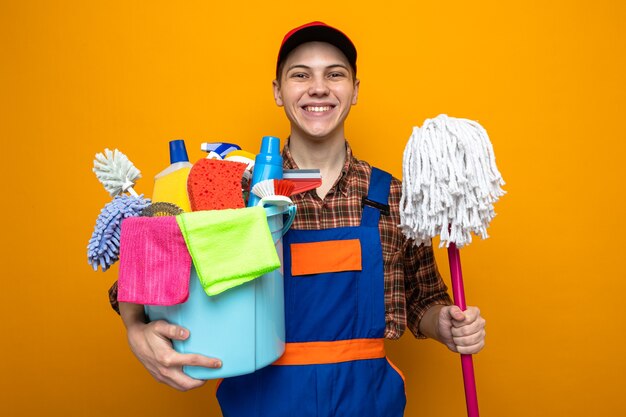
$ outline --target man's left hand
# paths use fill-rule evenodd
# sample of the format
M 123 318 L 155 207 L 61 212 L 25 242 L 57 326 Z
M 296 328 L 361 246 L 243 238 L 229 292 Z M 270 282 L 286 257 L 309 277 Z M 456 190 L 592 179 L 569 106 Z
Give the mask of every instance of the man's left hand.
M 473 354 L 477 353 L 484 347 L 485 331 L 485 319 L 481 317 L 478 307 L 470 306 L 464 312 L 457 306 L 452 306 L 445 306 L 439 311 L 438 322 L 438 328 L 439 338 L 451 351 L 463 354 Z

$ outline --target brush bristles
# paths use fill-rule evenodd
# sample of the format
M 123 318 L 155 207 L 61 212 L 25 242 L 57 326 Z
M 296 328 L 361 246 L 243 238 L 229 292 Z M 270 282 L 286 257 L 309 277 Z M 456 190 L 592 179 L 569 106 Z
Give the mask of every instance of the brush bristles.
M 141 177 L 140 171 L 136 168 L 126 155 L 116 149 L 112 151 L 106 148 L 104 153 L 98 153 L 95 157 L 93 171 L 106 190 L 113 197 L 122 193 L 132 187 L 137 180 Z
M 280 179 L 282 180 L 274 180 L 274 189 L 276 195 L 291 196 L 295 187 L 295 185 L 292 181 L 288 180 Z
M 260 198 L 269 197 L 273 196 L 278 195 L 289 197 L 292 193 L 296 185 L 291 181 L 282 179 L 278 180 L 274 179 L 267 179 L 259 182 L 253 186 L 251 190 L 254 194 Z

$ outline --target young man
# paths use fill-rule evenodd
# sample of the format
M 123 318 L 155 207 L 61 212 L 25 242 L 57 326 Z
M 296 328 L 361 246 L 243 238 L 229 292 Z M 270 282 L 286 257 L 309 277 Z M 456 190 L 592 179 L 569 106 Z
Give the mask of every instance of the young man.
M 320 22 L 313 22 L 290 31 L 284 38 L 278 57 L 274 94 L 277 105 L 283 107 L 290 122 L 291 132 L 283 152 L 285 168 L 320 168 L 323 180 L 321 188 L 293 197 L 299 210 L 292 228 L 284 237 L 285 263 L 285 300 L 287 344 L 285 354 L 274 364 L 249 375 L 225 379 L 219 386 L 217 396 L 225 416 L 402 416 L 405 404 L 404 385 L 401 375 L 384 356 L 384 339 L 398 339 L 407 327 L 418 337 L 431 337 L 441 342 L 454 352 L 474 354 L 484 346 L 484 321 L 476 307 L 470 307 L 464 312 L 452 304 L 436 267 L 431 247 L 415 247 L 398 230 L 401 186 L 398 180 L 354 157 L 344 135 L 344 124 L 352 105 L 357 103 L 359 81 L 356 77 L 356 48 L 345 34 Z M 156 379 L 183 391 L 204 384 L 182 373 L 182 365 L 220 367 L 219 359 L 179 354 L 172 349 L 170 339 L 186 339 L 189 335 L 188 330 L 161 321 L 146 324 L 141 306 L 122 304 L 120 308 L 133 352 Z

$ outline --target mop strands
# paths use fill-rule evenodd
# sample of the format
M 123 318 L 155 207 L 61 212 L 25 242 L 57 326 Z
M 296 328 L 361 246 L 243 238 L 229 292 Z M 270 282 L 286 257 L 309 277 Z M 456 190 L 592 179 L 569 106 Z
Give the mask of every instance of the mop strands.
M 123 153 L 117 150 L 111 151 L 105 148 L 105 153 L 96 154 L 93 171 L 106 190 L 114 199 L 103 208 L 98 216 L 94 230 L 87 246 L 89 263 L 95 271 L 100 267 L 104 272 L 119 259 L 121 223 L 124 218 L 139 216 L 145 208 L 150 205 L 150 200 L 136 193 L 132 187 L 137 179 L 141 177 L 140 172 L 128 159 Z M 128 191 L 130 196 L 121 193 Z
M 433 237 L 440 235 L 440 247 L 447 246 L 454 300 L 456 305 L 464 311 L 466 307 L 459 249 L 472 242 L 471 232 L 484 239 L 488 237 L 486 229 L 495 215 L 493 204 L 505 193 L 501 188 L 504 182 L 495 164 L 493 149 L 486 132 L 477 122 L 440 115 L 435 118 L 426 120 L 421 128 L 415 127 L 404 151 L 402 195 L 400 205 L 401 229 L 406 236 L 413 239 L 416 245 L 430 245 Z M 461 354 L 461 360 L 468 417 L 479 417 L 472 355 Z
M 452 241 L 460 248 L 472 242 L 471 232 L 484 239 L 488 237 L 486 229 L 495 215 L 493 204 L 505 193 L 500 186 L 505 184 L 496 166 L 492 145 L 484 128 L 474 121 L 440 115 L 433 119 L 427 119 L 421 128 L 415 127 L 404 151 L 402 196 L 400 206 L 401 223 L 400 228 L 408 238 L 414 239 L 416 245 L 422 244 L 429 245 L 433 237 L 440 235 L 440 247 L 449 246 Z

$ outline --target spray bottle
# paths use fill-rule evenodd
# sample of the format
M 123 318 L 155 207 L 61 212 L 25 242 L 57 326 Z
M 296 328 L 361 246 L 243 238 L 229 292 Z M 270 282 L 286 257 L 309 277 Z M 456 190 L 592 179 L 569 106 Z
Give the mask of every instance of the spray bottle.
M 154 188 L 152 201 L 156 202 L 161 201 L 175 204 L 186 212 L 190 212 L 191 209 L 187 192 L 187 179 L 192 165 L 189 161 L 184 141 L 183 139 L 169 141 L 170 157 L 170 166 L 155 176 L 154 181 Z
M 280 151 L 280 138 L 271 136 L 263 136 L 260 153 L 256 156 L 250 189 L 260 181 L 270 179 L 283 179 L 283 163 Z M 256 206 L 261 199 L 251 192 L 248 202 L 248 207 Z

